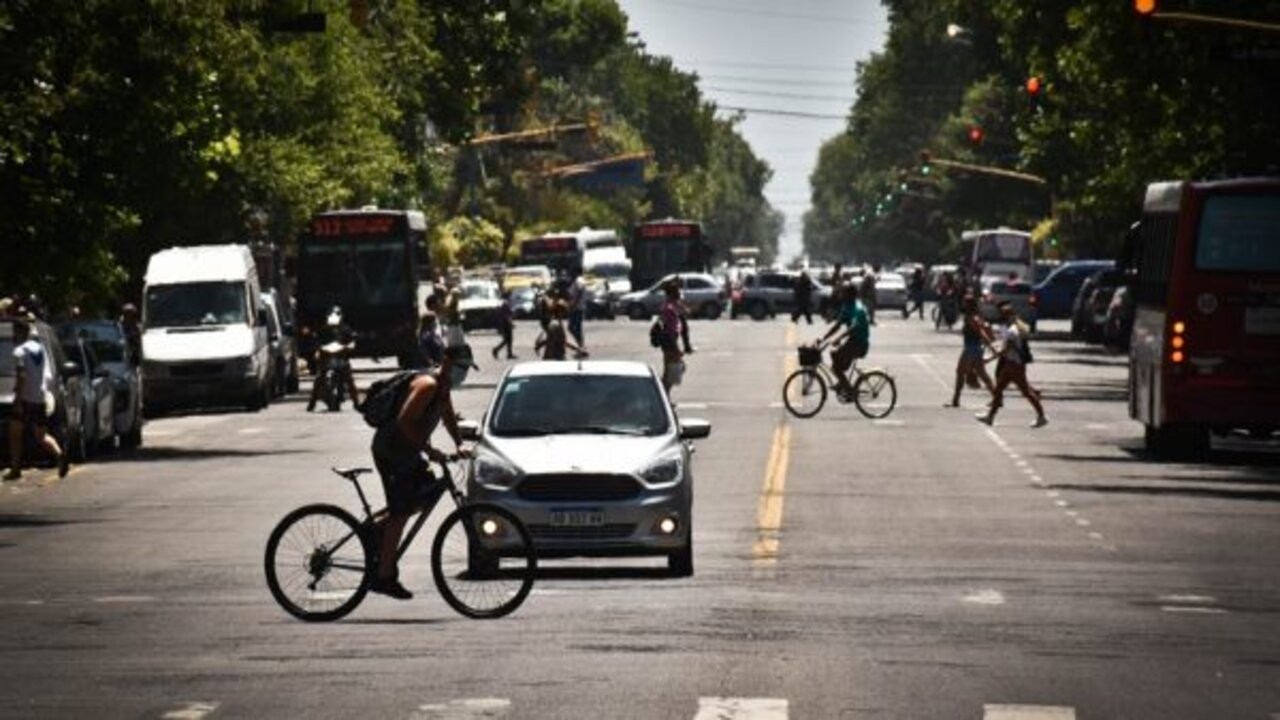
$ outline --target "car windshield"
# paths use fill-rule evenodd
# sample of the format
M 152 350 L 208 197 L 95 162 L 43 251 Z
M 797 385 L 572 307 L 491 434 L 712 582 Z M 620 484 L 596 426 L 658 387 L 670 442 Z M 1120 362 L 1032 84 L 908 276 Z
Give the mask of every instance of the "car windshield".
M 101 362 L 114 363 L 125 362 L 125 339 L 121 330 L 115 323 L 72 323 L 58 327 L 59 340 L 65 345 L 77 337 L 86 343 Z
M 147 288 L 145 309 L 147 327 L 187 327 L 205 325 L 226 325 L 246 322 L 246 309 L 245 286 L 243 282 L 202 282 L 170 285 L 151 286 Z
M 663 397 L 651 377 L 583 375 L 545 375 L 511 378 L 501 388 L 490 428 L 494 435 L 504 437 L 522 437 L 572 433 L 656 436 L 667 432 L 669 425 Z
M 474 283 L 470 284 L 464 284 L 462 288 L 462 296 L 466 299 L 478 299 L 495 300 L 499 298 L 496 286 L 486 283 Z
M 625 278 L 627 277 L 631 269 L 629 265 L 622 263 L 599 263 L 589 267 L 586 272 L 600 277 L 612 279 Z

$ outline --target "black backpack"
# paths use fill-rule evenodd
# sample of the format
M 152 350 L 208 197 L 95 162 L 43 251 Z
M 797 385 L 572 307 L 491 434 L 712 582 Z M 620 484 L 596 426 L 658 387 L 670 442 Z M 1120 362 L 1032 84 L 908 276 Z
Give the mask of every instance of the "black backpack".
M 1034 358 L 1031 351 L 1028 338 L 1024 335 L 1021 335 L 1017 344 L 1017 350 L 1021 360 L 1024 365 L 1034 362 Z
M 407 397 L 410 383 L 417 377 L 427 371 L 417 370 L 403 370 L 388 378 L 376 381 L 369 387 L 360 410 L 362 417 L 370 427 L 380 428 L 394 421 Z
M 652 347 L 657 348 L 661 348 L 664 343 L 664 329 L 661 318 L 655 318 L 649 329 L 649 340 Z

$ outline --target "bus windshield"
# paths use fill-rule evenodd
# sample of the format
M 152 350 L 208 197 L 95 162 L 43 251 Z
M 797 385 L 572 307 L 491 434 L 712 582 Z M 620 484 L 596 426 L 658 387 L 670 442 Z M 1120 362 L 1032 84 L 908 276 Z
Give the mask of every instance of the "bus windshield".
M 991 233 L 980 235 L 976 238 L 974 250 L 974 260 L 979 263 L 1029 263 L 1031 259 L 1031 244 L 1029 236 L 1013 233 Z
M 1195 259 L 1196 269 L 1213 271 L 1264 273 L 1280 273 L 1280 195 L 1230 195 L 1209 197 L 1204 204 L 1199 228 Z
M 327 307 L 341 304 L 347 299 L 349 279 L 349 246 L 345 244 L 316 243 L 303 245 L 300 250 L 300 262 L 299 275 L 305 278 L 305 304 L 314 307 Z
M 402 240 L 360 241 L 355 246 L 355 279 L 358 298 L 365 305 L 395 305 L 403 302 L 410 291 L 409 286 L 410 276 L 405 272 L 407 247 Z

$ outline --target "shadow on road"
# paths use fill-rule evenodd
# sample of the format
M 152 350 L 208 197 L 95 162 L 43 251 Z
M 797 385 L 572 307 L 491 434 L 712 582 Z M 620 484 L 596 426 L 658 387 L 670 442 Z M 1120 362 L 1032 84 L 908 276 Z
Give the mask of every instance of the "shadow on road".
M 1151 496 L 1165 496 L 1271 502 L 1280 502 L 1280 490 L 1239 489 L 1175 486 L 1125 485 L 1054 484 L 1047 486 L 1053 489 L 1077 492 L 1112 494 L 1129 494 Z
M 70 520 L 34 515 L 22 514 L 18 515 L 10 514 L 0 514 L 0 528 L 16 528 L 45 527 L 96 522 L 92 520 Z
M 443 619 L 421 618 L 357 618 L 355 619 L 346 619 L 342 620 L 342 624 L 366 625 L 408 626 L 425 626 L 445 624 L 447 621 Z
M 1063 402 L 1125 402 L 1128 398 L 1128 381 L 1123 379 L 1081 382 L 1037 382 L 1032 378 L 1032 383 L 1041 391 L 1046 403 Z
M 135 451 L 118 453 L 111 456 L 105 456 L 95 460 L 95 464 L 106 464 L 114 462 L 144 462 L 178 460 L 195 460 L 225 458 L 240 458 L 304 454 L 309 451 L 272 448 L 250 449 L 216 448 L 154 447 L 144 447 Z
M 535 576 L 537 580 L 553 580 L 588 581 L 626 579 L 679 579 L 672 576 L 666 568 L 650 567 L 549 567 L 543 566 L 538 568 Z

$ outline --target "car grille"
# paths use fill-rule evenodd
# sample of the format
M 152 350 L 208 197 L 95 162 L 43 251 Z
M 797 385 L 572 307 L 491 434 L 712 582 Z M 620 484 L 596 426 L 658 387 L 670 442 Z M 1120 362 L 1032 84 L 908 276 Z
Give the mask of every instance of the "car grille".
M 629 538 L 634 532 L 636 524 L 608 524 L 591 527 L 565 527 L 542 524 L 530 524 L 528 528 L 535 541 L 540 539 L 545 540 L 613 540 Z
M 223 373 L 224 363 L 188 363 L 186 364 L 177 364 L 169 366 L 169 373 L 172 377 L 179 378 L 210 376 L 219 376 Z
M 641 487 L 632 476 L 616 474 L 544 474 L 527 476 L 517 488 L 517 494 L 521 499 L 535 501 L 611 501 L 632 499 L 640 495 Z

